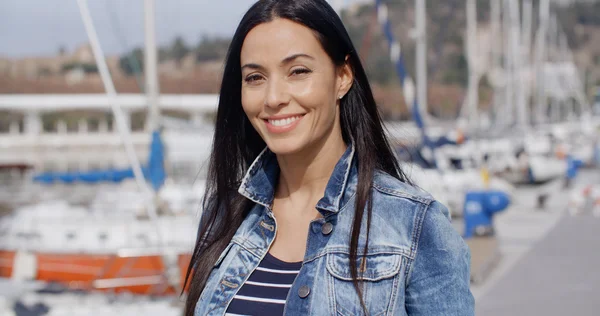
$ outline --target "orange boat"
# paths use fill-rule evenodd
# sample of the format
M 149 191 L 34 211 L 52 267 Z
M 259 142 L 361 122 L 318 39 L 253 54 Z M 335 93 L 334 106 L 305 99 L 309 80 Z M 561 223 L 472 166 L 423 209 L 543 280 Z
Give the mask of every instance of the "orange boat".
M 181 291 L 193 248 L 197 229 L 198 216 L 189 213 L 163 214 L 152 220 L 118 208 L 98 207 L 85 208 L 73 206 L 61 201 L 32 205 L 15 210 L 11 215 L 0 218 L 0 277 L 22 280 L 35 280 L 59 283 L 71 289 L 129 292 L 148 295 L 160 295 L 177 293 Z
M 161 256 L 156 255 L 129 257 L 123 257 L 115 255 L 61 254 L 38 253 L 33 255 L 25 253 L 25 256 L 32 256 L 35 260 L 35 279 L 40 281 L 53 282 L 59 283 L 70 289 L 95 290 L 118 292 L 129 292 L 147 295 L 160 295 L 178 293 L 182 287 L 190 258 L 190 254 L 182 254 L 177 256 L 176 267 L 166 267 L 165 262 Z M 13 277 L 13 271 L 17 269 L 18 259 L 17 251 L 0 251 L 0 277 L 8 278 Z M 169 273 L 178 276 L 178 282 L 169 279 Z

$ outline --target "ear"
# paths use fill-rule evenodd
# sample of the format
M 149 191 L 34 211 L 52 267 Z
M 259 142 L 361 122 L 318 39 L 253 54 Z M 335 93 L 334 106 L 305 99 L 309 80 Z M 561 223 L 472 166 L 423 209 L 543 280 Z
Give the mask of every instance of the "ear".
M 351 67 L 348 61 L 349 59 L 349 55 L 347 55 L 344 64 L 338 68 L 337 73 L 337 88 L 338 86 L 337 97 L 338 99 L 342 99 L 348 92 L 352 86 L 354 78 L 354 75 Z

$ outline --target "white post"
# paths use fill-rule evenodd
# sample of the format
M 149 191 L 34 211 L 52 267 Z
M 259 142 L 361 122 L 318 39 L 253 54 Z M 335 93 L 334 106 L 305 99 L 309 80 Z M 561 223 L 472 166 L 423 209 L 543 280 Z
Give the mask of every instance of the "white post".
M 107 133 L 108 131 L 108 123 L 106 119 L 102 118 L 103 119 L 100 119 L 98 126 L 98 133 Z
M 78 133 L 83 134 L 89 133 L 88 132 L 88 124 L 87 119 L 83 118 L 81 118 L 78 122 Z
M 467 102 L 469 122 L 470 127 L 474 130 L 478 130 L 479 126 L 478 107 L 478 94 L 479 70 L 477 67 L 478 52 L 476 44 L 477 30 L 477 12 L 475 0 L 467 0 L 467 6 L 466 10 L 467 18 L 467 49 L 468 67 L 469 75 L 468 79 Z
M 546 49 L 549 12 L 549 0 L 540 0 L 539 7 L 539 19 L 540 23 L 536 40 L 536 54 L 535 58 L 536 78 L 536 96 L 535 98 L 537 122 L 541 123 L 544 119 L 546 115 L 545 110 L 547 107 L 547 100 L 544 83 L 544 73 L 543 69 L 546 59 L 547 54 Z
M 427 123 L 428 114 L 427 85 L 427 49 L 426 26 L 426 11 L 425 0 L 416 0 L 416 38 L 417 42 L 416 49 L 416 71 L 417 93 L 417 101 L 422 111 L 424 123 Z
M 125 126 L 126 126 L 128 131 L 131 132 L 132 132 L 131 123 L 131 111 L 124 109 L 123 110 L 123 117 L 125 122 Z M 114 124 L 113 126 L 115 126 Z
M 43 129 L 41 117 L 39 112 L 32 110 L 25 112 L 24 123 L 24 129 L 26 134 L 31 136 L 35 136 L 40 134 L 41 133 Z
M 12 135 L 16 135 L 20 134 L 20 125 L 18 121 L 11 121 L 10 123 L 9 130 L 9 134 Z
M 67 134 L 67 125 L 65 121 L 63 120 L 58 120 L 56 123 L 56 127 L 58 135 L 59 134 Z
M 146 124 L 146 130 L 151 131 L 157 128 L 160 112 L 158 101 L 159 91 L 159 85 L 157 69 L 157 55 L 155 27 L 155 13 L 154 0 L 144 0 L 145 42 L 145 65 L 146 92 L 148 99 L 148 114 Z
M 202 112 L 192 112 L 190 116 L 191 120 L 190 120 L 192 123 L 200 125 L 205 122 L 204 115 L 203 117 Z

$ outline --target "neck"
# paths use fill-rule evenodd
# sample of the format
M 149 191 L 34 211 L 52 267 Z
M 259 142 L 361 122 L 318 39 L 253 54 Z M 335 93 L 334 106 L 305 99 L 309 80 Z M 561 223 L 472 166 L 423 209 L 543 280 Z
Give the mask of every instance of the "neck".
M 278 155 L 277 158 L 280 169 L 280 176 L 275 196 L 278 198 L 289 198 L 293 201 L 295 196 L 301 200 L 315 202 L 323 196 L 326 187 L 329 179 L 337 163 L 345 151 L 347 147 L 342 138 L 340 128 L 338 133 L 332 133 L 323 140 L 304 149 L 300 152 L 288 155 Z

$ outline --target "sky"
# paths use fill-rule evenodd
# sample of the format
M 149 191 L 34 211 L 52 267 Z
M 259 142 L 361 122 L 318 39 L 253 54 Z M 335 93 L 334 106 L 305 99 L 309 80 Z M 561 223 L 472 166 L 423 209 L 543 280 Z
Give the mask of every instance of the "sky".
M 0 0 L 0 56 L 13 58 L 56 55 L 62 45 L 69 52 L 88 41 L 79 12 L 76 0 Z M 231 36 L 243 14 L 256 0 L 155 0 L 156 12 L 156 32 L 158 45 L 170 44 L 176 35 L 181 35 L 189 45 L 196 45 L 203 35 L 214 36 Z M 144 37 L 143 24 L 143 0 L 87 0 L 104 52 L 109 55 L 121 54 L 137 46 L 142 46 Z M 339 1 L 346 5 L 356 2 L 362 2 L 366 0 L 329 0 L 331 4 Z

